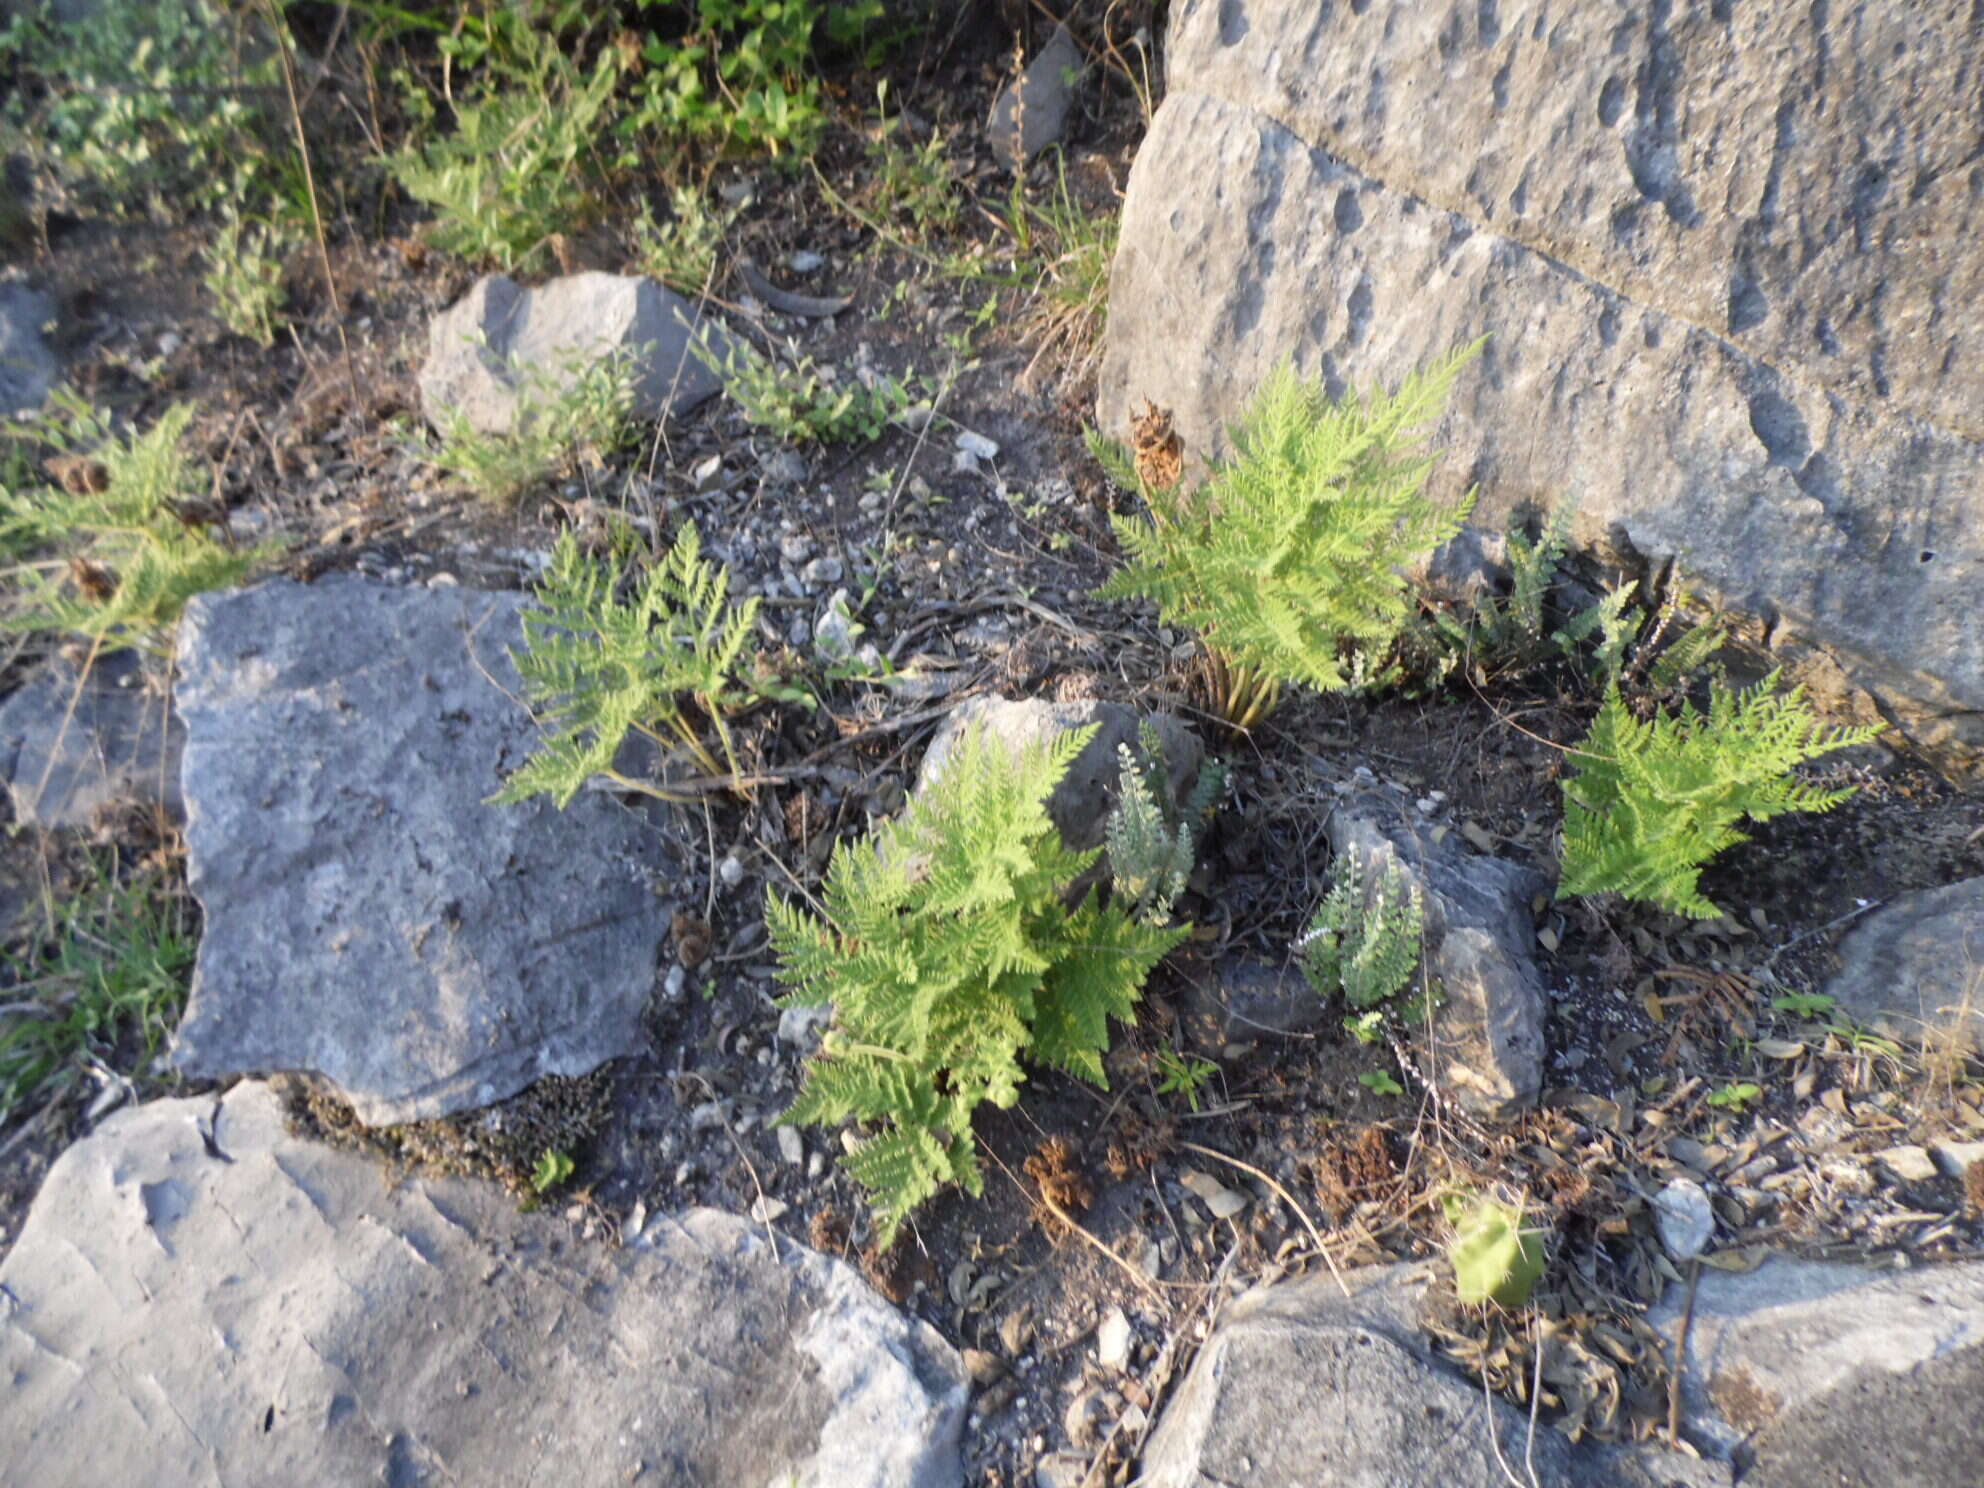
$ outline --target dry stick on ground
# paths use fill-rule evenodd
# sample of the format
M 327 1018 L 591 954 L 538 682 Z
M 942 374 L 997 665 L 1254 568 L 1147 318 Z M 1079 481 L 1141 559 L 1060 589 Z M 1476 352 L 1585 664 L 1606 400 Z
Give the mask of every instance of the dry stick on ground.
M 343 308 L 329 254 L 311 158 L 303 125 L 289 36 L 274 0 L 260 0 L 277 42 L 291 120 L 310 204 L 315 237 L 329 297 L 333 321 L 336 327 L 350 383 L 354 411 L 362 406 L 356 369 L 343 320 Z
M 1180 1141 L 1177 1146 L 1183 1149 L 1230 1164 L 1263 1182 L 1287 1205 L 1304 1224 L 1346 1299 L 1352 1295 L 1334 1257 L 1316 1225 L 1283 1185 L 1258 1167 L 1211 1148 L 1194 1143 Z

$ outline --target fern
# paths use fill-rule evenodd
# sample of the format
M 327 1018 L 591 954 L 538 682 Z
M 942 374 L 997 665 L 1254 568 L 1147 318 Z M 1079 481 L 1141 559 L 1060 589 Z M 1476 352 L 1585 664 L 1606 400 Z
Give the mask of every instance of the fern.
M 1185 809 L 1175 820 L 1165 808 L 1169 794 L 1168 775 L 1159 734 L 1147 721 L 1140 729 L 1141 757 L 1126 744 L 1119 745 L 1119 802 L 1108 819 L 1105 844 L 1113 895 L 1137 918 L 1153 924 L 1167 923 L 1195 863 L 1198 829 L 1211 810 L 1226 782 L 1225 768 L 1210 761 L 1201 770 Z
M 811 1125 L 856 1121 L 874 1129 L 845 1165 L 872 1197 L 884 1246 L 917 1205 L 947 1185 L 983 1191 L 970 1118 L 981 1103 L 1011 1107 L 1025 1078 L 1022 1057 L 1101 1085 L 1109 1021 L 1130 1019 L 1145 975 L 1187 932 L 1143 924 L 1092 895 L 1070 912 L 1062 896 L 1101 853 L 1069 851 L 1047 815 L 1046 800 L 1095 730 L 1090 727 L 1012 755 L 980 729 L 966 734 L 942 772 L 913 799 L 904 816 L 861 843 L 837 848 L 823 884 L 824 920 L 767 893 L 766 920 L 789 1005 L 833 1004 L 837 1018 L 784 1121 Z
M 1743 820 L 1763 821 L 1790 812 L 1818 812 L 1831 809 L 1852 794 L 1850 789 L 1826 791 L 1799 781 L 1789 772 L 1803 761 L 1873 739 L 1880 727 L 1826 728 L 1811 714 L 1800 688 L 1778 693 L 1778 671 L 1747 690 L 1733 690 L 1719 677 L 1712 679 L 1707 713 L 1684 701 L 1677 713 L 1641 719 L 1628 707 L 1615 677 L 1593 727 L 1571 756 L 1578 773 L 1562 783 L 1565 816 L 1563 872 L 1558 897 L 1613 891 L 1694 918 L 1714 918 L 1722 911 L 1697 888 L 1701 871 L 1717 854 L 1746 839 L 1735 827 Z
M 1155 600 L 1165 621 L 1197 629 L 1229 675 L 1228 695 L 1236 704 L 1253 699 L 1237 722 L 1264 714 L 1281 682 L 1334 691 L 1352 685 L 1347 656 L 1387 651 L 1410 617 L 1409 585 L 1400 570 L 1456 534 L 1472 504 L 1472 493 L 1451 509 L 1435 507 L 1421 493 L 1433 460 L 1418 449 L 1412 432 L 1436 414 L 1460 369 L 1479 349 L 1478 341 L 1430 372 L 1409 378 L 1396 395 L 1331 402 L 1285 367 L 1269 378 L 1230 432 L 1233 451 L 1196 489 L 1145 490 L 1152 519 L 1115 519 L 1129 562 L 1100 591 L 1106 597 L 1144 596 Z M 1112 455 L 1108 468 L 1121 472 L 1123 461 Z
M 1367 896 L 1361 866 L 1354 850 L 1343 853 L 1335 882 L 1318 909 L 1301 943 L 1304 974 L 1321 996 L 1341 990 L 1348 1006 L 1362 1013 L 1377 1009 L 1407 988 L 1419 959 L 1424 929 L 1424 909 L 1420 890 L 1396 864 L 1388 862 Z
M 0 630 L 66 631 L 92 638 L 108 650 L 147 643 L 176 622 L 186 603 L 196 594 L 233 585 L 275 550 L 271 546 L 239 547 L 213 533 L 226 531 L 226 511 L 202 496 L 183 442 L 195 412 L 190 404 L 174 405 L 144 434 L 114 432 L 105 418 L 73 398 L 57 405 L 55 418 L 15 430 L 68 451 L 72 489 L 47 486 L 17 496 L 0 489 L 0 550 L 67 549 L 66 565 L 54 559 L 28 566 L 20 605 L 0 621 Z
M 623 788 L 671 799 L 667 788 L 631 779 L 615 771 L 614 763 L 629 732 L 641 733 L 662 746 L 679 745 L 711 776 L 724 773 L 698 732 L 686 705 L 692 702 L 715 729 L 732 775 L 739 774 L 724 717 L 744 647 L 755 623 L 759 600 L 728 606 L 728 570 L 702 559 L 699 532 L 689 523 L 663 558 L 648 569 L 631 598 L 618 598 L 624 576 L 620 563 L 587 558 L 569 531 L 560 538 L 540 589 L 537 606 L 523 615 L 525 646 L 512 657 L 531 699 L 553 726 L 548 738 L 491 800 L 511 804 L 544 793 L 562 809 L 592 776 L 604 776 Z

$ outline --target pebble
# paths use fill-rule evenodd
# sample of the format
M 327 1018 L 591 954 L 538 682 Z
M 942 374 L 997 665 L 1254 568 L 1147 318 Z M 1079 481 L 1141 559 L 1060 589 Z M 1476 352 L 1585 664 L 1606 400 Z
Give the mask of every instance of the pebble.
M 809 274 L 817 271 L 825 265 L 825 258 L 814 250 L 793 250 L 787 257 L 787 266 L 794 273 Z
M 1901 1182 L 1916 1183 L 1933 1181 L 1938 1175 L 1938 1166 L 1923 1146 L 1909 1144 L 1896 1146 L 1876 1153 L 1875 1157 Z
M 787 563 L 797 565 L 805 563 L 816 552 L 816 543 L 810 535 L 802 532 L 794 532 L 781 536 L 778 544 L 781 557 Z
M 805 459 L 794 450 L 781 450 L 765 462 L 764 471 L 766 478 L 776 483 L 786 485 L 800 485 L 808 479 L 809 470 Z
M 831 1019 L 833 1009 L 828 1005 L 792 1006 L 780 1010 L 777 1038 L 781 1046 L 803 1053 L 809 1051 Z
M 1227 1219 L 1237 1214 L 1247 1206 L 1247 1196 L 1227 1188 L 1209 1175 L 1195 1171 L 1188 1171 L 1181 1176 L 1179 1183 L 1203 1202 L 1216 1219 Z
M 807 563 L 802 571 L 802 579 L 810 587 L 817 588 L 839 583 L 844 575 L 844 562 L 839 556 L 824 555 Z
M 1097 1329 L 1097 1360 L 1103 1367 L 1120 1371 L 1128 1366 L 1131 1333 L 1130 1323 L 1122 1308 L 1112 1306 L 1104 1315 Z
M 776 1128 L 776 1139 L 782 1159 L 789 1165 L 800 1166 L 804 1161 L 805 1155 L 803 1138 L 796 1127 L 789 1125 L 782 1125 Z
M 690 1124 L 692 1131 L 703 1132 L 721 1129 L 726 1125 L 726 1118 L 721 1101 L 711 1100 L 698 1105 L 690 1112 Z
M 957 449 L 975 459 L 989 462 L 997 458 L 1001 448 L 996 442 L 971 430 L 959 430 L 955 440 Z
M 718 866 L 719 877 L 724 885 L 731 888 L 737 887 L 745 877 L 744 867 L 735 854 L 728 854 L 720 862 Z
M 670 967 L 664 980 L 663 991 L 664 1000 L 669 1003 L 682 1001 L 686 986 L 686 971 L 679 963 Z
M 1972 1164 L 1984 1162 L 1984 1142 L 1967 1142 L 1939 1141 L 1932 1144 L 1932 1151 L 1937 1163 L 1945 1174 L 1951 1177 L 1962 1178 Z
M 694 469 L 692 476 L 694 490 L 700 494 L 704 494 L 716 488 L 722 477 L 722 461 L 720 455 L 712 454 L 699 463 Z
M 991 1351 L 974 1348 L 967 1348 L 962 1351 L 963 1362 L 974 1384 L 982 1388 L 997 1382 L 1009 1372 L 1005 1361 Z
M 1687 1261 L 1700 1257 L 1714 1233 L 1715 1217 L 1707 1192 L 1700 1184 L 1688 1179 L 1675 1179 L 1666 1185 L 1654 1199 L 1657 1230 L 1663 1246 L 1674 1261 Z
M 788 1212 L 790 1206 L 784 1201 L 768 1196 L 759 1196 L 753 1203 L 749 1212 L 753 1221 L 762 1224 L 768 1224 L 775 1221 Z
M 430 576 L 425 585 L 432 590 L 455 587 L 459 586 L 459 579 L 454 575 L 443 571 Z

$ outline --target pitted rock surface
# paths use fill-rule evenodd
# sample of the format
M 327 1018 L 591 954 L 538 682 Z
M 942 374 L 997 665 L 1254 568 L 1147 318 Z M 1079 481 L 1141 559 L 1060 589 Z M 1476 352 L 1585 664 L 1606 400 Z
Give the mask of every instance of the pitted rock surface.
M 904 1318 L 844 1265 L 712 1209 L 650 1222 L 624 1249 L 581 1240 L 554 1217 L 523 1214 L 495 1187 L 452 1179 L 384 1183 L 373 1163 L 286 1133 L 281 1101 L 266 1085 L 245 1082 L 223 1097 L 165 1101 L 117 1113 L 57 1161 L 1 1271 L 0 1430 L 9 1480 L 81 1488 L 110 1483 L 357 1484 L 796 1484 L 806 1488 L 952 1488 L 961 1481 L 957 1444 L 968 1385 L 962 1361 L 927 1325 Z
M 674 874 L 659 829 L 602 794 L 585 792 L 563 813 L 544 800 L 500 807 L 487 802 L 537 739 L 508 651 L 521 640 L 521 594 L 398 588 L 347 577 L 305 587 L 284 579 L 192 602 L 181 625 L 176 703 L 187 730 L 183 770 L 190 882 L 206 913 L 195 978 L 172 1058 L 183 1072 L 204 1076 L 279 1070 L 312 1070 L 333 1080 L 368 1125 L 434 1117 L 509 1097 L 544 1074 L 578 1075 L 645 1046 L 641 1022 L 670 913 L 660 891 Z

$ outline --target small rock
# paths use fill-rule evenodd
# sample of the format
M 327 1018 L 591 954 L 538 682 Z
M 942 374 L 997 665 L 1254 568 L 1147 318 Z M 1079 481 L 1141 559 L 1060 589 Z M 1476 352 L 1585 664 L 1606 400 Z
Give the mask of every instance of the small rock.
M 1932 1182 L 1938 1175 L 1938 1166 L 1927 1150 L 1920 1145 L 1904 1144 L 1880 1151 L 1873 1156 L 1899 1180 L 1906 1183 Z
M 1840 970 L 1825 987 L 1840 1014 L 1908 1047 L 1929 1040 L 1969 1054 L 1984 1053 L 1984 998 L 1975 997 L 1975 945 L 1984 944 L 1984 875 L 1942 887 L 1903 894 L 1865 919 L 1845 937 L 1839 948 Z
M 788 268 L 794 273 L 809 274 L 817 271 L 825 265 L 825 258 L 815 251 L 801 249 L 790 252 L 786 260 Z
M 437 590 L 458 587 L 460 581 L 456 575 L 446 572 L 436 572 L 426 582 L 426 587 L 432 590 Z
M 44 332 L 56 321 L 56 303 L 45 294 L 15 281 L 0 286 L 0 414 L 11 414 L 40 407 L 60 370 L 55 356 L 47 344 Z
M 690 1113 L 690 1125 L 692 1130 L 700 1133 L 724 1129 L 728 1125 L 722 1101 L 712 1100 L 697 1105 Z
M 1930 1146 L 1937 1164 L 1946 1176 L 1962 1179 L 1972 1165 L 1984 1161 L 1984 1142 L 1937 1141 Z
M 783 1161 L 789 1165 L 797 1167 L 803 1164 L 805 1156 L 803 1137 L 797 1128 L 791 1125 L 781 1125 L 776 1128 L 776 1139 Z
M 1072 1452 L 1060 1451 L 1041 1457 L 1034 1468 L 1034 1488 L 1081 1488 L 1086 1476 L 1088 1464 L 1086 1456 Z
M 965 1367 L 974 1385 L 981 1388 L 997 1383 L 1009 1373 L 1009 1366 L 1000 1356 L 991 1351 L 974 1348 L 967 1348 L 961 1351 Z
M 1097 1387 L 1090 1387 L 1076 1394 L 1065 1410 L 1062 1425 L 1067 1439 L 1078 1447 L 1092 1447 L 1109 1424 L 1110 1412 L 1104 1391 Z
M 996 459 L 1000 451 L 1000 446 L 989 438 L 970 430 L 960 430 L 956 436 L 955 442 L 957 449 L 975 459 L 990 462 Z
M 844 562 L 839 556 L 825 555 L 807 562 L 800 576 L 808 588 L 817 589 L 840 582 L 844 575 Z
M 663 988 L 664 1001 L 671 1003 L 679 1002 L 684 995 L 687 975 L 685 968 L 678 963 L 671 966 L 664 979 Z
M 718 876 L 725 887 L 734 888 L 743 882 L 745 875 L 744 866 L 734 853 L 725 856 L 718 864 Z
M 1083 71 L 1084 55 L 1065 25 L 1057 25 L 1055 32 L 1019 78 L 1009 83 L 996 99 L 986 127 L 986 142 L 1003 166 L 1016 170 L 1062 139 L 1075 87 Z
M 1030 1311 L 1024 1307 L 1018 1307 L 1004 1316 L 999 1325 L 1000 1341 L 1008 1357 L 1016 1359 L 1021 1355 L 1034 1336 L 1034 1325 Z
M 778 452 L 764 463 L 765 477 L 776 485 L 795 486 L 802 484 L 808 479 L 809 469 L 804 457 L 795 451 L 787 449 Z
M 185 730 L 163 690 L 147 685 L 144 657 L 132 650 L 98 657 L 84 674 L 60 656 L 43 663 L 0 708 L 0 775 L 10 786 L 17 821 L 44 827 L 91 827 L 103 812 L 121 805 L 160 806 L 176 821 L 185 815 L 180 786 Z
M 824 1004 L 815 1006 L 791 1006 L 780 1010 L 777 1038 L 781 1047 L 803 1053 L 809 1052 L 832 1019 L 832 1007 Z
M 692 474 L 693 490 L 699 494 L 706 494 L 716 488 L 721 482 L 723 471 L 721 455 L 712 454 L 700 462 L 695 468 Z
M 1715 1219 L 1707 1192 L 1700 1184 L 1688 1179 L 1675 1179 L 1668 1183 L 1654 1199 L 1656 1224 L 1662 1244 L 1671 1258 L 1678 1262 L 1693 1260 L 1703 1253 L 1714 1233 Z
M 767 1195 L 760 1195 L 753 1203 L 749 1211 L 752 1221 L 762 1224 L 768 1224 L 774 1222 L 790 1210 L 790 1205 L 784 1201 Z
M 803 532 L 794 532 L 781 535 L 778 544 L 780 555 L 785 562 L 796 566 L 804 563 L 815 553 L 817 545 L 811 536 Z
M 1209 1175 L 1195 1171 L 1187 1171 L 1180 1178 L 1180 1184 L 1201 1200 L 1217 1219 L 1227 1219 L 1241 1212 L 1246 1206 L 1248 1201 L 1245 1195 L 1227 1188 Z
M 1128 1318 L 1121 1307 L 1112 1306 L 1104 1315 L 1097 1329 L 1096 1344 L 1097 1361 L 1105 1368 L 1120 1371 L 1128 1366 L 1131 1328 Z

